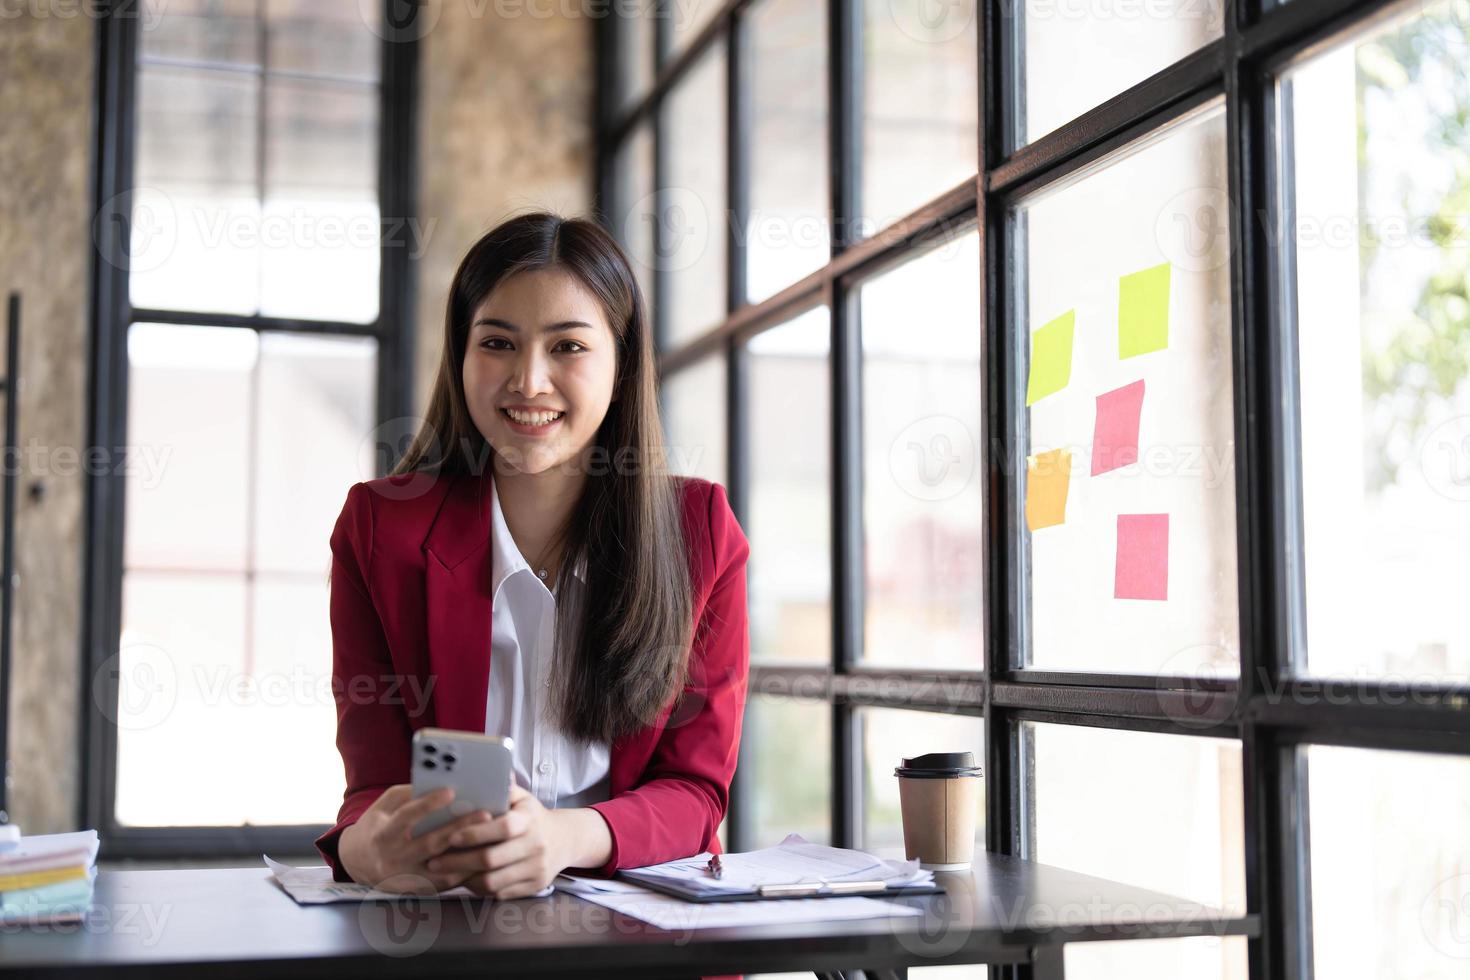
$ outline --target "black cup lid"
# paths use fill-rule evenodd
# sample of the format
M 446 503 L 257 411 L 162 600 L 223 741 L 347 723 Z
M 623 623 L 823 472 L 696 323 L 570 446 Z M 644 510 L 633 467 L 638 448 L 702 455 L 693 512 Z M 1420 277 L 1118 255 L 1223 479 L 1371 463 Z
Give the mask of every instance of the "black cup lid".
M 981 767 L 975 765 L 973 752 L 937 752 L 903 759 L 901 765 L 895 769 L 895 775 L 910 778 L 950 778 L 960 776 L 978 776 L 982 774 Z

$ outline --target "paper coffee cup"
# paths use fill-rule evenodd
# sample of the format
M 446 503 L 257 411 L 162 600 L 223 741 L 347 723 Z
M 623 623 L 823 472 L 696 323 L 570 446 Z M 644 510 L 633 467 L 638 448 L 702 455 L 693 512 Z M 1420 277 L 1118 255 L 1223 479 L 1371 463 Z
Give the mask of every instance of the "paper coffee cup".
M 965 870 L 971 867 L 981 785 L 981 768 L 975 765 L 972 752 L 931 753 L 906 759 L 895 770 L 899 785 L 906 859 L 918 858 L 922 868 L 939 871 Z

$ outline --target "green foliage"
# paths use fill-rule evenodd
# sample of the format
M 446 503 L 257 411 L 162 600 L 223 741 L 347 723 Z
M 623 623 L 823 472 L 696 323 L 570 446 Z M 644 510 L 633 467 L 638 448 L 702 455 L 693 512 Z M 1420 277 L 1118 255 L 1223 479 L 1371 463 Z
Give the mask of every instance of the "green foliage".
M 1419 442 L 1437 407 L 1451 401 L 1470 372 L 1470 73 L 1470 0 L 1451 0 L 1404 24 L 1400 29 L 1363 44 L 1357 51 L 1358 138 L 1360 215 L 1367 215 L 1365 192 L 1373 163 L 1368 154 L 1364 108 L 1370 91 L 1389 95 L 1409 85 L 1432 85 L 1441 95 L 1430 101 L 1433 118 L 1422 150 L 1436 161 L 1447 161 L 1454 177 L 1430 215 L 1416 215 L 1406 188 L 1401 189 L 1404 215 L 1425 219 L 1422 228 L 1438 251 L 1436 263 L 1413 305 L 1385 331 L 1364 331 L 1364 385 L 1368 444 L 1376 451 L 1370 457 L 1369 486 L 1374 489 L 1393 483 L 1399 466 Z M 1360 274 L 1366 284 L 1382 248 L 1373 234 L 1361 237 Z

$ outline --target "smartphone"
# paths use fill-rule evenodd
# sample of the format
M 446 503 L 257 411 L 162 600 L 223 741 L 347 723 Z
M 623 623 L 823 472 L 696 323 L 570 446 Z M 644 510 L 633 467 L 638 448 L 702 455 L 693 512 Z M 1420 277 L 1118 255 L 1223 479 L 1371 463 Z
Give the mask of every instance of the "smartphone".
M 411 785 L 414 798 L 446 786 L 454 787 L 455 796 L 449 805 L 425 816 L 413 827 L 412 834 L 416 837 L 443 826 L 462 815 L 478 810 L 485 810 L 497 816 L 508 811 L 510 789 L 513 779 L 513 740 L 508 737 L 491 736 L 481 733 L 435 728 L 421 728 L 413 734 Z

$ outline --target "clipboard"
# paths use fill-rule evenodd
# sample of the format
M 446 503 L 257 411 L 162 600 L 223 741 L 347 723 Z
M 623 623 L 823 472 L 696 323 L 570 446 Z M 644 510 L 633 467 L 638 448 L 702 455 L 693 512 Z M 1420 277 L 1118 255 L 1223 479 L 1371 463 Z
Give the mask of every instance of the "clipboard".
M 641 874 L 636 870 L 616 872 L 613 877 L 691 902 L 708 903 L 731 901 L 770 900 L 788 898 L 864 896 L 868 897 L 943 894 L 945 890 L 932 881 L 893 885 L 878 881 L 803 882 L 763 884 L 748 890 L 721 889 L 717 891 L 701 889 L 667 876 Z

